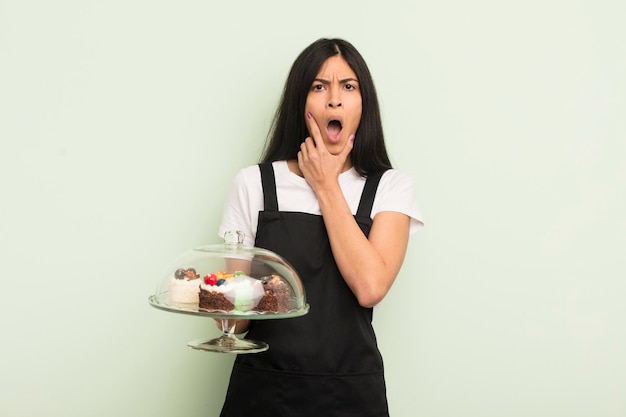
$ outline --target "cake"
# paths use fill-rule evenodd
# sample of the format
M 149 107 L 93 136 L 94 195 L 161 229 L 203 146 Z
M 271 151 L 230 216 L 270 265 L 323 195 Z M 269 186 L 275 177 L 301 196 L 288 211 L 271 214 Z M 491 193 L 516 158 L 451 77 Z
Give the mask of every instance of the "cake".
M 174 275 L 170 278 L 169 289 L 169 300 L 170 304 L 193 304 L 197 305 L 199 301 L 199 287 L 201 282 L 200 277 L 194 268 L 180 268 L 175 271 Z
M 291 291 L 290 287 L 277 275 L 271 275 L 262 279 L 264 293 L 256 307 L 255 310 L 263 312 L 283 313 L 289 311 L 289 307 Z
M 227 312 L 246 312 L 255 308 L 264 293 L 263 284 L 258 280 L 248 276 L 239 271 L 233 274 L 215 273 L 207 274 L 204 278 L 200 285 L 199 302 L 199 308 L 205 310 L 212 311 L 217 310 Z

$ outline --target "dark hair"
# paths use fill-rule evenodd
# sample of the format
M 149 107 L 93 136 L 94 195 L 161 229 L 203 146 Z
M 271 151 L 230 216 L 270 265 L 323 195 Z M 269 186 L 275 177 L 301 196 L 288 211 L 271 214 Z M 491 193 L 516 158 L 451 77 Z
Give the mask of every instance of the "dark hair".
M 350 154 L 352 165 L 360 175 L 365 176 L 391 168 L 391 164 L 386 150 L 378 101 L 373 81 L 366 63 L 358 51 L 347 41 L 340 39 L 319 39 L 302 51 L 293 64 L 287 78 L 279 105 L 276 112 L 260 162 L 270 162 L 280 160 L 296 159 L 302 142 L 309 134 L 304 117 L 307 96 L 313 82 L 324 62 L 329 58 L 336 55 L 342 56 L 356 74 L 359 84 L 362 101 L 362 114 L 353 149 Z

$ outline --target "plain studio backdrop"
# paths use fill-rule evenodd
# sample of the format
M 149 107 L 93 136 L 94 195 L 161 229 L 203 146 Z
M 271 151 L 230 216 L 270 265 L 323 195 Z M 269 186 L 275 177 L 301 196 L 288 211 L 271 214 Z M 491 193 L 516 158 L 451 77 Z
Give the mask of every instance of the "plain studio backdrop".
M 218 334 L 211 320 L 159 311 L 147 303 L 169 261 L 190 247 L 221 242 L 217 230 L 230 180 L 239 169 L 257 162 L 290 65 L 301 50 L 319 37 L 341 37 L 353 42 L 369 63 L 380 97 L 387 143 L 394 166 L 412 175 L 427 227 L 411 237 L 406 261 L 390 293 L 376 311 L 374 323 L 385 361 L 390 409 L 393 417 L 623 417 L 626 413 L 626 268 L 623 263 L 626 246 L 626 53 L 625 4 L 622 0 L 438 1 L 294 1 L 0 0 L 0 267 L 3 285 L 0 306 L 0 416 L 217 416 L 223 399 L 233 356 L 194 351 L 186 346 L 189 340 Z

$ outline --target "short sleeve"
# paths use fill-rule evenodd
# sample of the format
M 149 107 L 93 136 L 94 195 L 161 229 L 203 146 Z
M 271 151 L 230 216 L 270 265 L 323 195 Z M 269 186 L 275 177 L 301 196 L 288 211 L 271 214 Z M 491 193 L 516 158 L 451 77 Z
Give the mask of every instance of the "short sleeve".
M 387 171 L 381 179 L 376 195 L 372 209 L 372 219 L 378 212 L 390 211 L 399 212 L 405 214 L 410 217 L 410 233 L 413 233 L 422 228 L 424 224 L 420 208 L 417 201 L 414 185 L 410 176 L 403 172 L 398 170 L 393 169 Z
M 262 207 L 262 192 L 260 182 L 260 175 L 258 166 L 252 166 L 239 171 L 233 179 L 230 189 L 223 208 L 222 220 L 218 230 L 221 238 L 226 231 L 240 231 L 244 233 L 244 244 L 247 246 L 254 246 L 256 232 L 258 221 L 258 212 Z M 259 191 L 261 194 L 259 198 Z

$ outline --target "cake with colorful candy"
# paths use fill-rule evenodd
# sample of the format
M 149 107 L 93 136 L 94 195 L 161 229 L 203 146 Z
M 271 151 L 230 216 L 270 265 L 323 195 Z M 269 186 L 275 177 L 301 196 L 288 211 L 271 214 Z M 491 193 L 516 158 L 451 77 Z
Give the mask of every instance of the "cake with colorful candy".
M 199 309 L 211 312 L 245 312 L 252 311 L 260 313 L 283 313 L 288 311 L 291 293 L 290 287 L 277 275 L 272 275 L 257 279 L 248 276 L 239 271 L 232 274 L 227 274 L 222 272 L 206 274 L 199 287 Z
M 199 308 L 204 310 L 213 311 L 217 310 L 227 312 L 246 312 L 252 310 L 256 307 L 264 292 L 262 282 L 244 274 L 243 272 L 238 271 L 233 274 L 217 273 L 207 274 L 200 285 L 199 302 Z

